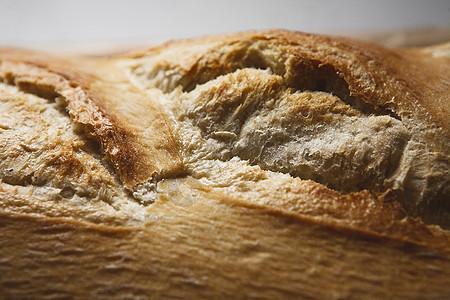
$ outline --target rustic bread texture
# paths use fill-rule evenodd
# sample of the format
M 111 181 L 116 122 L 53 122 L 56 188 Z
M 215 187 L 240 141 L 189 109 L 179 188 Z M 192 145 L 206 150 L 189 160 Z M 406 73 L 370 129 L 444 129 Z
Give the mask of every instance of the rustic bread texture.
M 206 38 L 200 43 L 193 41 L 171 44 L 136 55 L 122 63 L 128 68 L 131 79 L 144 89 L 164 91 L 171 100 L 166 103 L 175 114 L 178 122 L 193 124 L 188 132 L 199 130 L 203 140 L 207 140 L 208 155 L 223 160 L 239 157 L 264 169 L 286 173 L 305 179 L 312 179 L 344 193 L 366 189 L 379 192 L 393 188 L 409 215 L 422 217 L 424 221 L 449 226 L 450 218 L 450 160 L 449 139 L 450 135 L 449 106 L 449 57 L 442 55 L 444 51 L 414 50 L 388 50 L 379 46 L 320 36 L 295 34 L 288 32 L 267 32 L 263 34 L 246 34 Z M 432 53 L 441 53 L 439 58 Z
M 174 42 L 136 53 L 112 58 L 59 58 L 29 51 L 5 49 L 0 51 L 0 235 L 2 240 L 0 269 L 11 276 L 0 278 L 5 297 L 39 296 L 120 297 L 178 297 L 339 298 L 367 296 L 440 297 L 450 294 L 450 234 L 444 229 L 450 227 L 450 146 L 449 99 L 450 51 L 447 45 L 420 49 L 392 49 L 347 39 L 283 31 L 252 32 Z

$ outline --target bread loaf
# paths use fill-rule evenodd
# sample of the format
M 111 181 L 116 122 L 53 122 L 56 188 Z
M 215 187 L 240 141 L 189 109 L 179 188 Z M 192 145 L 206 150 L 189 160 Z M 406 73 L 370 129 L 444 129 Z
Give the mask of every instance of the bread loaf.
M 277 30 L 224 35 L 172 42 L 146 50 L 113 57 L 62 57 L 20 49 L 0 49 L 0 293 L 3 298 L 218 298 L 415 298 L 441 298 L 450 296 L 450 100 L 450 44 L 418 49 L 393 49 L 345 38 Z

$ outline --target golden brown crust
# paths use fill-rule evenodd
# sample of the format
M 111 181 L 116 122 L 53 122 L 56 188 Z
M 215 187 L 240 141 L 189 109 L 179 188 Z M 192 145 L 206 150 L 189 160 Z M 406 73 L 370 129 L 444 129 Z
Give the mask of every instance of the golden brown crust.
M 171 43 L 131 55 L 128 61 L 131 77 L 146 89 L 158 88 L 168 93 L 180 85 L 186 93 L 223 75 L 232 74 L 242 69 L 266 69 L 273 74 L 281 77 L 281 88 L 297 91 L 324 91 L 335 95 L 356 110 L 364 114 L 390 117 L 393 122 L 399 120 L 406 130 L 395 129 L 399 137 L 392 141 L 383 140 L 377 143 L 394 143 L 393 147 L 400 150 L 403 154 L 393 153 L 392 157 L 401 155 L 389 162 L 391 170 L 380 170 L 381 177 L 386 175 L 382 188 L 361 184 L 356 188 L 343 188 L 343 192 L 365 189 L 382 191 L 390 187 L 400 192 L 398 196 L 410 215 L 421 216 L 425 221 L 448 226 L 449 210 L 450 178 L 448 174 L 450 155 L 448 146 L 450 139 L 448 115 L 450 62 L 448 57 L 431 55 L 427 50 L 407 49 L 388 49 L 378 45 L 341 38 L 284 31 L 268 31 L 264 32 L 250 32 Z M 337 184 L 318 180 L 318 175 L 290 174 L 316 180 L 338 190 Z M 239 157 L 249 159 L 246 155 Z M 262 85 L 270 84 L 263 81 Z M 367 169 L 366 173 L 374 172 Z
M 69 112 L 75 123 L 85 126 L 85 130 L 94 138 L 99 140 L 103 150 L 111 159 L 118 169 L 122 182 L 130 189 L 139 184 L 148 181 L 154 176 L 171 177 L 184 172 L 176 141 L 172 136 L 171 130 L 157 104 L 128 83 L 117 71 L 101 62 L 93 62 L 81 60 L 73 62 L 56 59 L 51 59 L 47 56 L 34 54 L 32 60 L 26 55 L 12 53 L 8 52 L 2 62 L 1 67 L 2 77 L 11 84 L 17 85 L 21 90 L 47 98 L 61 96 L 65 98 Z M 127 118 L 120 109 L 125 102 L 147 119 L 145 124 L 133 123 L 133 118 Z M 145 136 L 144 129 L 154 135 L 150 138 Z
M 450 61 L 440 47 L 424 49 L 392 49 L 344 38 L 277 30 L 260 32 L 250 32 L 174 42 L 125 56 L 110 58 L 60 58 L 24 50 L 0 50 L 0 236 L 0 267 L 11 276 L 0 278 L 0 287 L 6 297 L 50 297 L 185 298 L 321 298 L 446 297 L 449 293 L 450 233 L 438 226 L 449 227 L 450 156 L 449 89 Z

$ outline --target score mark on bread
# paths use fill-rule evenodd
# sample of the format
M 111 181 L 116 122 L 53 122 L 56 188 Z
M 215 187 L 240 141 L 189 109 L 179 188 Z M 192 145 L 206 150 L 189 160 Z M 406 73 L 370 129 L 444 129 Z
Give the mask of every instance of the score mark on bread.
M 315 218 L 327 216 L 328 221 L 379 232 L 384 230 L 380 224 L 401 220 L 405 216 L 397 200 L 409 216 L 419 216 L 426 222 L 449 227 L 450 165 L 448 105 L 450 65 L 447 57 L 436 57 L 424 50 L 394 50 L 344 39 L 279 31 L 259 33 L 247 33 L 171 43 L 142 52 L 114 58 L 94 59 L 82 58 L 62 59 L 34 53 L 6 50 L 0 54 L 2 119 L 0 140 L 2 193 L 14 193 L 19 199 L 29 192 L 44 204 L 58 200 L 66 209 L 50 213 L 57 215 L 63 211 L 96 222 L 116 219 L 120 222 L 147 220 L 153 215 L 148 205 L 163 198 L 185 205 L 206 198 Z M 372 224 L 362 222 L 369 216 L 382 218 Z
M 166 93 L 167 105 L 179 124 L 185 150 L 190 156 L 225 161 L 238 157 L 265 170 L 290 174 L 295 177 L 314 180 L 345 193 L 367 189 L 374 192 L 382 192 L 392 188 L 408 213 L 413 216 L 420 216 L 428 222 L 444 224 L 448 222 L 450 186 L 449 163 L 449 105 L 449 66 L 448 57 L 433 57 L 425 50 L 390 50 L 374 45 L 327 37 L 286 32 L 267 32 L 206 38 L 200 43 L 193 41 L 174 43 L 142 53 L 137 54 L 122 62 L 137 85 L 148 91 L 160 90 Z M 195 149 L 189 135 L 193 135 L 202 146 Z

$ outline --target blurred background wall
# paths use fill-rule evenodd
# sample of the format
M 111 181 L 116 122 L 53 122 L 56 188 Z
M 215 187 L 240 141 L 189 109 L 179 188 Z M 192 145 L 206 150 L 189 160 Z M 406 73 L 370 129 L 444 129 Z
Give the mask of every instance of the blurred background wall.
M 340 1 L 324 0 L 224 0 L 220 1 L 196 0 L 187 1 L 175 0 L 79 0 L 75 1 L 53 0 L 0 0 L 0 45 L 30 47 L 39 48 L 52 46 L 74 51 L 91 51 L 109 47 L 144 45 L 171 39 L 199 36 L 209 34 L 240 31 L 254 29 L 283 28 L 302 31 L 355 36 L 393 45 L 424 44 L 450 40 L 450 0 L 344 0 Z

